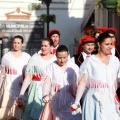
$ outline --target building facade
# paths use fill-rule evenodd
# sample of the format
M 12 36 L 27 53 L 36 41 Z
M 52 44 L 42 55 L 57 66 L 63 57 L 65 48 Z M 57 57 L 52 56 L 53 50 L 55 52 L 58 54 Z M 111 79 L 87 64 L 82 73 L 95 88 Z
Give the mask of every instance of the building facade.
M 47 27 L 46 23 L 42 23 L 40 20 L 40 16 L 47 13 L 46 7 L 45 3 L 42 3 L 42 1 L 34 0 L 0 0 L 0 32 L 2 48 L 1 52 L 1 56 L 6 52 L 10 50 L 11 50 L 11 41 L 13 37 L 13 36 L 18 34 L 23 35 L 23 36 L 25 40 L 24 47 L 23 49 L 31 54 L 31 55 L 38 51 L 40 48 L 41 39 L 47 36 Z M 49 27 L 51 29 L 56 29 L 60 30 L 61 34 L 61 44 L 65 44 L 69 49 L 71 56 L 75 53 L 77 45 L 78 45 L 79 41 L 82 36 L 81 31 L 81 25 L 87 12 L 89 11 L 94 0 L 52 0 L 52 2 L 49 7 L 49 14 L 54 14 L 56 17 L 56 23 L 54 23 L 50 22 Z M 38 5 L 38 7 L 31 10 L 30 8 L 32 4 L 33 6 Z
M 83 20 L 81 26 L 81 33 L 83 33 L 84 29 L 89 26 L 92 25 L 96 26 L 97 27 L 113 27 L 117 29 L 118 31 L 116 38 L 117 36 L 117 46 L 120 51 L 120 31 L 119 33 L 120 29 L 120 16 L 118 16 L 116 9 L 117 8 L 109 10 L 102 6 L 102 5 L 101 3 L 101 7 L 100 9 L 96 9 L 95 6 L 97 2 L 97 0 L 92 0 L 94 1 L 90 4 L 88 5 L 90 5 L 89 10 L 88 9 L 83 18 Z

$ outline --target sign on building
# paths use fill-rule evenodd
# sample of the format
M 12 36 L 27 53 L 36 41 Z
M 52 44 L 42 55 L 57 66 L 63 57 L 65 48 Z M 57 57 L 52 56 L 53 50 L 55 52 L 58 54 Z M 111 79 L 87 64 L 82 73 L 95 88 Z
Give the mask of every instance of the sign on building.
M 0 21 L 0 33 L 4 34 L 6 36 L 3 40 L 2 45 L 3 49 L 3 53 L 8 51 L 12 49 L 12 38 L 16 35 L 22 35 L 24 38 L 24 45 L 23 49 L 27 52 L 31 54 L 31 55 L 38 51 L 40 49 L 41 39 L 44 38 L 44 24 L 42 22 L 38 21 Z

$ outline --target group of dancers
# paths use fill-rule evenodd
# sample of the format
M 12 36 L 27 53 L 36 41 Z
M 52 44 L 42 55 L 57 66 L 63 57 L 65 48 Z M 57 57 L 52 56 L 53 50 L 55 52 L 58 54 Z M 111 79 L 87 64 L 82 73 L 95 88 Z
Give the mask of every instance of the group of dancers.
M 87 35 L 81 39 L 82 52 L 74 55 L 70 58 L 69 52 L 68 48 L 64 45 L 60 45 L 60 30 L 50 30 L 48 37 L 42 39 L 40 51 L 31 56 L 27 53 L 22 51 L 22 47 L 24 40 L 22 36 L 18 35 L 13 38 L 13 50 L 7 53 L 6 52 L 2 58 L 1 65 L 0 88 L 0 120 L 120 120 L 120 92 L 119 88 L 120 80 L 120 56 L 118 51 L 115 46 L 116 40 L 116 28 L 106 28 L 103 33 L 100 34 L 97 39 Z M 98 49 L 94 50 L 96 44 Z

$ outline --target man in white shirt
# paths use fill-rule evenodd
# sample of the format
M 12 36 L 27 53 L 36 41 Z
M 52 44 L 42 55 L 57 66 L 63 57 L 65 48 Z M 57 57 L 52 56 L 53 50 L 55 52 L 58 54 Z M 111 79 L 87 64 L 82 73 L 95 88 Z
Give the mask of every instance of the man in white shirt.
M 95 38 L 94 38 L 90 36 L 85 36 L 85 37 L 81 39 L 81 42 L 83 51 L 80 53 L 73 55 L 73 56 L 70 60 L 70 61 L 75 63 L 79 68 L 80 66 L 84 61 L 86 59 L 92 55 L 90 54 L 94 51 L 95 43 Z M 81 107 L 83 102 L 84 97 L 83 95 L 83 99 L 80 100 L 80 101 Z
M 71 61 L 78 65 L 79 68 L 80 66 L 87 57 L 91 56 L 91 54 L 94 50 L 95 44 L 95 38 L 94 38 L 90 36 L 85 36 L 85 37 L 81 39 L 82 47 L 83 47 L 83 51 L 79 54 L 72 55 L 74 56 L 71 58 Z
M 51 50 L 52 54 L 56 54 L 56 50 L 59 45 L 60 41 L 60 31 L 58 30 L 53 29 L 55 30 L 50 30 L 48 36 L 50 38 L 53 40 L 54 46 L 53 44 L 53 49 Z

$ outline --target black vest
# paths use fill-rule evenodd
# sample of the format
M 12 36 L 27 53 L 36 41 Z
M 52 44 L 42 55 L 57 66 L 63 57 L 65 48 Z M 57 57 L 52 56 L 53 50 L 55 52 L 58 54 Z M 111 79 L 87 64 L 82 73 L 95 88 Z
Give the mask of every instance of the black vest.
M 116 47 L 115 50 L 115 55 L 120 61 L 120 54 L 118 50 L 117 49 Z
M 82 63 L 83 63 L 84 59 L 82 53 L 78 54 L 73 55 L 75 62 L 75 63 L 79 68 Z

